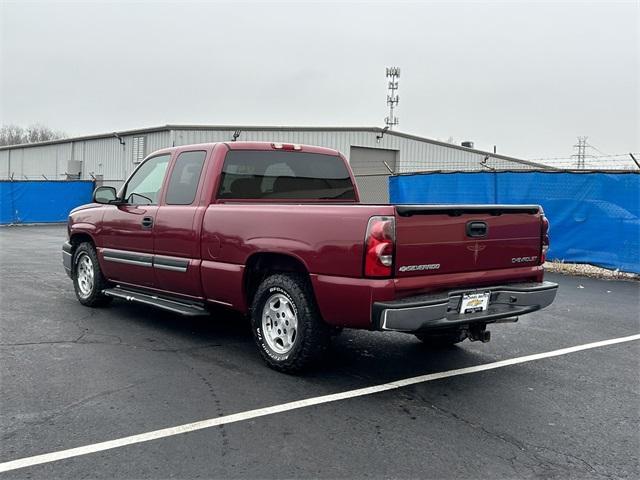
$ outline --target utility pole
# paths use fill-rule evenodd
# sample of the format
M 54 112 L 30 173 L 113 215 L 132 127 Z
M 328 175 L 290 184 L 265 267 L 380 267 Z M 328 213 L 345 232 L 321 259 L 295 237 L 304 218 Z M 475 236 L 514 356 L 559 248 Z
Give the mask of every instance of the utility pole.
M 400 122 L 394 115 L 394 108 L 399 104 L 399 96 L 395 94 L 398 89 L 398 79 L 400 75 L 400 67 L 386 67 L 386 77 L 390 79 L 388 85 L 387 105 L 389 106 L 389 114 L 385 119 L 385 123 L 388 128 L 391 129 Z
M 577 162 L 577 169 L 585 169 L 585 163 L 586 154 L 587 138 L 589 137 L 583 136 L 577 137 L 578 143 L 574 145 L 577 153 L 571 156 L 572 158 L 576 158 Z

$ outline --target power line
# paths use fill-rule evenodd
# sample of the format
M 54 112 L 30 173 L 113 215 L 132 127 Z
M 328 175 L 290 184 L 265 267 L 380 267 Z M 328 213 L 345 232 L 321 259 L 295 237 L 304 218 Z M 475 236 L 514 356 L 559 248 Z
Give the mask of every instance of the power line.
M 621 157 L 629 157 L 629 152 L 626 153 L 614 154 L 592 155 L 588 156 L 589 158 L 596 159 L 608 158 Z M 557 160 L 570 160 L 575 159 L 575 156 L 570 156 L 568 157 L 548 157 L 529 159 L 527 160 L 534 161 Z M 630 152 L 636 155 L 640 155 L 640 153 L 636 152 Z
M 606 156 L 610 156 L 607 154 L 597 147 L 589 143 L 587 143 L 587 147 L 588 146 L 602 154 Z

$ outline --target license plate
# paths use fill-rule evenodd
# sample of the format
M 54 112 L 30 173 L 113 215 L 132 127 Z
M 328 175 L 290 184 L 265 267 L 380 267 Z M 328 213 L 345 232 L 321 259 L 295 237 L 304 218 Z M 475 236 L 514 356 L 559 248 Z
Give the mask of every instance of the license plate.
M 460 309 L 461 314 L 475 313 L 485 311 L 488 307 L 490 296 L 490 292 L 482 292 L 480 293 L 475 293 L 463 294 L 462 301 Z

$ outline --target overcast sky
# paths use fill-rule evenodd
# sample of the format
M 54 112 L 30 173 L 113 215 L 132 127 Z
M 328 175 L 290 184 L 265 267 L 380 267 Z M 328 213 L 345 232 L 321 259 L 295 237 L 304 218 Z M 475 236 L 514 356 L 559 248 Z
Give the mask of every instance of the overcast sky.
M 589 142 L 607 154 L 640 150 L 640 2 L 360 2 L 163 2 L 1 2 L 1 59 L 0 122 L 23 124 L 40 122 L 73 135 L 106 132 L 172 123 L 201 124 L 382 126 L 386 111 L 385 66 L 401 66 L 398 130 L 437 139 L 473 140 L 480 148 L 525 158 L 570 156 L 577 135 L 589 135 Z

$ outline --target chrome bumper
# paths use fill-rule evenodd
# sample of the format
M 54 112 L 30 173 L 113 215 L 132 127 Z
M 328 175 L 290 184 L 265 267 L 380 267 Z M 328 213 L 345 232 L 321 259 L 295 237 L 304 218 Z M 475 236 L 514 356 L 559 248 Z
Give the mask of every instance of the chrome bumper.
M 63 244 L 62 251 L 62 257 L 63 265 L 67 275 L 71 277 L 72 271 L 72 251 L 73 247 L 71 243 L 67 241 Z
M 491 286 L 466 290 L 455 290 L 432 295 L 424 295 L 388 302 L 375 302 L 372 311 L 372 320 L 374 329 L 407 332 L 419 332 L 434 329 L 443 329 L 468 325 L 476 323 L 492 323 L 505 318 L 514 317 L 539 310 L 548 306 L 554 301 L 558 286 L 555 282 L 544 282 L 538 283 L 522 283 L 499 286 Z M 459 310 L 463 294 L 475 292 L 491 292 L 488 308 L 484 312 L 461 314 Z

